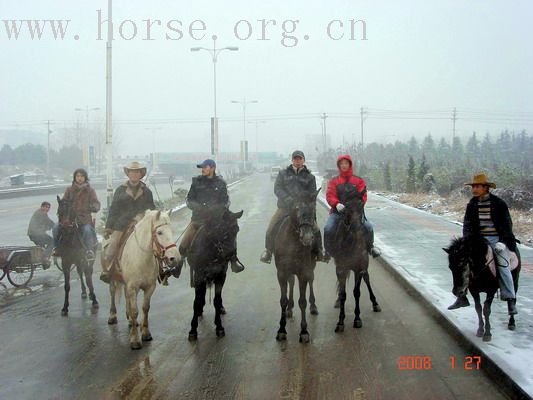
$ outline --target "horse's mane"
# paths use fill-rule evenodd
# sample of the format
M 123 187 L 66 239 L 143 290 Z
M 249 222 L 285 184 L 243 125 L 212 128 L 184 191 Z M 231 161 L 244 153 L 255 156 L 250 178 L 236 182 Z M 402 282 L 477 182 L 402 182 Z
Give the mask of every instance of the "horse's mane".
M 452 238 L 450 245 L 447 249 L 449 253 L 463 253 L 467 252 L 476 262 L 482 262 L 485 256 L 487 251 L 488 245 L 487 241 L 480 235 L 471 235 L 467 237 L 456 237 Z

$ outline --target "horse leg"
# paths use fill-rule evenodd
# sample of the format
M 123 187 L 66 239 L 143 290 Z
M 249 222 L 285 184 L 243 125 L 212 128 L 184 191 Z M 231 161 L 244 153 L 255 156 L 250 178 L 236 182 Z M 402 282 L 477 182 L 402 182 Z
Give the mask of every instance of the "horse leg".
M 514 331 L 516 328 L 514 315 L 511 315 L 509 319 L 508 325 L 508 329 Z M 514 304 L 516 304 L 516 298 L 512 301 L 514 301 Z
M 130 346 L 132 350 L 136 350 L 142 347 L 141 341 L 139 339 L 139 334 L 137 318 L 138 318 L 138 311 L 137 302 L 138 288 L 133 287 L 128 285 L 126 290 L 127 292 L 127 301 L 129 304 L 129 314 L 131 323 L 130 330 Z
M 354 312 L 355 316 L 353 326 L 355 328 L 361 328 L 362 326 L 362 322 L 360 318 L 360 287 L 362 279 L 363 274 L 361 273 L 355 273 L 355 284 L 353 292 L 355 300 L 355 310 Z
M 309 284 L 310 288 L 310 294 L 309 298 L 310 306 L 310 311 L 311 315 L 319 315 L 319 313 L 318 309 L 316 305 L 316 301 L 314 292 L 313 287 L 314 277 L 310 280 Z
M 116 291 L 120 289 L 116 287 L 116 283 L 113 281 L 112 280 L 109 284 L 110 297 L 111 299 L 110 314 L 108 320 L 108 324 L 112 325 L 117 323 L 117 314 L 115 298 Z
M 494 293 L 490 293 L 492 294 L 488 294 L 484 303 L 483 312 L 485 319 L 485 332 L 482 340 L 486 342 L 491 341 L 492 336 L 491 331 L 490 319 L 491 309 L 491 305 L 494 298 Z
M 224 283 L 224 278 L 215 280 L 215 294 L 213 302 L 215 310 L 215 314 L 216 336 L 221 337 L 225 336 L 225 331 L 221 320 L 222 298 L 221 294 Z
M 155 290 L 155 284 L 144 290 L 143 303 L 143 318 L 141 328 L 141 341 L 152 341 L 152 336 L 149 327 L 148 316 L 150 308 L 150 301 L 153 294 Z
M 476 335 L 478 337 L 483 337 L 483 336 L 485 332 L 484 322 L 482 314 L 482 308 L 481 303 L 480 296 L 479 292 L 475 292 L 471 290 L 470 291 L 475 303 L 475 309 L 478 316 L 478 329 Z
M 87 294 L 86 287 L 83 276 L 83 271 L 81 266 L 77 265 L 76 266 L 77 272 L 79 276 L 81 285 L 81 297 L 82 299 L 86 299 L 87 298 Z
M 94 290 L 94 287 L 92 279 L 93 270 L 93 266 L 89 264 L 86 268 L 85 271 L 85 278 L 89 291 L 89 298 L 92 302 L 92 308 L 96 310 L 99 306 Z
M 291 274 L 288 279 L 289 289 L 288 304 L 287 302 L 286 318 L 293 318 L 294 298 L 294 294 L 295 276 Z
M 287 334 L 286 328 L 287 308 L 289 301 L 287 294 L 287 287 L 289 284 L 290 278 L 287 277 L 285 273 L 283 273 L 278 270 L 277 277 L 278 275 L 278 282 L 280 286 L 281 294 L 280 300 L 281 314 L 280 325 L 277 333 L 276 340 L 281 341 L 286 340 Z
M 206 284 L 207 283 L 203 282 L 195 286 L 195 297 L 193 305 L 193 317 L 191 323 L 191 329 L 189 333 L 189 340 L 192 341 L 197 340 L 198 335 L 197 331 L 198 323 L 198 319 L 202 314 L 205 303 L 206 288 Z
M 381 312 L 381 308 L 377 301 L 373 291 L 371 287 L 368 270 L 367 272 L 366 270 L 363 275 L 363 278 L 366 285 L 368 289 L 371 302 L 372 302 L 374 312 Z
M 62 258 L 62 265 L 64 277 L 64 290 L 65 292 L 64 305 L 61 311 L 61 315 L 63 316 L 67 316 L 68 314 L 69 303 L 70 281 L 70 264 L 68 263 L 64 263 Z
M 339 303 L 339 319 L 336 327 L 334 331 L 338 333 L 340 332 L 344 332 L 345 307 L 346 297 L 346 282 L 349 271 L 341 271 L 337 270 L 338 292 L 337 299 Z
M 299 276 L 298 278 L 300 293 L 299 301 L 298 302 L 301 312 L 301 329 L 299 341 L 302 343 L 310 343 L 310 336 L 307 330 L 306 311 L 307 304 L 306 293 L 307 289 L 308 281 L 307 277 L 303 276 Z

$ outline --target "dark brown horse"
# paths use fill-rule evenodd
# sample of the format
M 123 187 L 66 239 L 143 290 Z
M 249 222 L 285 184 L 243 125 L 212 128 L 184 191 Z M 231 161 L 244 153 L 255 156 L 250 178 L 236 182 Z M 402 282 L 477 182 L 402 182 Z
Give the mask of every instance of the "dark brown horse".
M 84 287 L 83 278 L 84 276 L 89 290 L 89 298 L 92 302 L 93 309 L 97 309 L 99 305 L 94 292 L 92 277 L 94 260 L 88 262 L 86 258 L 86 250 L 81 239 L 81 233 L 76 224 L 71 202 L 66 200 L 63 200 L 57 197 L 58 205 L 59 239 L 59 249 L 61 260 L 61 266 L 64 276 L 65 299 L 61 314 L 64 316 L 68 315 L 70 284 L 70 275 L 72 266 L 76 267 L 82 281 L 82 290 Z M 84 297 L 82 291 L 82 298 Z
M 355 316 L 353 328 L 362 328 L 362 321 L 360 317 L 360 289 L 361 281 L 364 280 L 368 289 L 374 312 L 380 312 L 381 310 L 371 287 L 368 270 L 369 262 L 369 257 L 365 238 L 363 222 L 364 214 L 364 204 L 361 193 L 354 189 L 349 193 L 345 202 L 345 208 L 342 212 L 342 217 L 336 229 L 335 243 L 335 247 L 332 254 L 336 267 L 336 273 L 338 281 L 338 296 L 340 312 L 338 322 L 336 326 L 335 332 L 343 332 L 344 328 L 346 293 L 346 282 L 349 275 L 350 271 L 354 272 L 355 283 L 353 292 L 355 299 Z
M 448 254 L 449 264 L 453 279 L 453 286 L 452 293 L 458 297 L 465 296 L 468 290 L 474 299 L 475 307 L 478 317 L 478 325 L 477 336 L 483 338 L 483 341 L 490 341 L 492 337 L 490 321 L 491 305 L 496 292 L 499 287 L 498 279 L 493 275 L 488 266 L 486 258 L 489 246 L 485 239 L 480 236 L 475 236 L 455 238 L 448 247 L 442 249 Z M 520 263 L 512 272 L 513 281 L 515 290 L 517 292 L 521 266 L 520 255 L 517 248 L 516 254 Z M 515 330 L 515 322 L 514 315 L 511 315 L 508 324 L 508 330 Z M 480 297 L 481 292 L 486 292 L 486 298 L 482 309 Z
M 300 297 L 298 302 L 301 312 L 301 329 L 299 337 L 300 342 L 307 343 L 311 340 L 307 329 L 306 312 L 307 303 L 306 296 L 307 287 L 314 279 L 315 258 L 312 252 L 312 245 L 315 238 L 316 197 L 320 190 L 309 196 L 303 196 L 297 199 L 289 211 L 289 215 L 282 221 L 275 239 L 274 254 L 278 280 L 281 291 L 280 303 L 281 307 L 281 313 L 280 326 L 276 337 L 277 341 L 286 340 L 287 335 L 286 328 L 287 311 L 292 308 L 287 295 L 289 283 L 296 276 L 298 280 Z

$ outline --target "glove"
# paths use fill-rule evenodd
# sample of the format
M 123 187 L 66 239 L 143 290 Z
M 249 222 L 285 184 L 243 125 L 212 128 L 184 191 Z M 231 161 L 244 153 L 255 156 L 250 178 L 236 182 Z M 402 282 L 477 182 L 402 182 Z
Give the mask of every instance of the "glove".
M 345 208 L 345 206 L 343 204 L 339 203 L 336 205 L 336 209 L 339 213 L 342 212 Z

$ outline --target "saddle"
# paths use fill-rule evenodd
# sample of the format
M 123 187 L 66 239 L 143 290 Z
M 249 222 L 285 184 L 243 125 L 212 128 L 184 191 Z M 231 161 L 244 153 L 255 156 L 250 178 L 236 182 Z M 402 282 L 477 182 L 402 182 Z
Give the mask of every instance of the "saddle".
M 119 260 L 121 259 L 124 249 L 124 247 L 126 242 L 133 232 L 137 223 L 142 219 L 142 216 L 137 216 L 127 227 L 123 232 L 120 238 L 116 254 L 112 261 L 107 262 L 104 257 L 106 248 L 110 245 L 110 239 L 105 239 L 102 243 L 102 264 L 105 264 L 106 269 L 111 273 L 112 279 L 122 281 L 122 272 Z
M 497 277 L 497 272 L 496 257 L 493 252 L 492 248 L 489 245 L 486 255 L 486 260 L 485 264 L 489 269 L 494 277 Z M 512 271 L 518 267 L 519 261 L 518 257 L 516 253 L 509 250 L 510 258 L 510 271 Z

